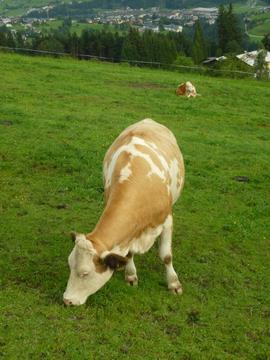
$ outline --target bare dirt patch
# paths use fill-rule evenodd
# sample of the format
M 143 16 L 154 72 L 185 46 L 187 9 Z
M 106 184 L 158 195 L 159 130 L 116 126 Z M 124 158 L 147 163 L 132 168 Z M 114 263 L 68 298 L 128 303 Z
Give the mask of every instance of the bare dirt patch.
M 13 125 L 13 121 L 9 120 L 0 120 L 0 125 L 7 126 L 12 126 Z
M 135 82 L 131 82 L 133 83 L 129 83 L 128 86 L 133 88 L 150 89 L 160 89 L 169 88 L 167 87 L 169 86 L 160 84 L 149 82 L 145 82 L 141 83 Z
M 270 128 L 270 123 L 261 123 L 256 126 L 260 127 L 265 128 Z

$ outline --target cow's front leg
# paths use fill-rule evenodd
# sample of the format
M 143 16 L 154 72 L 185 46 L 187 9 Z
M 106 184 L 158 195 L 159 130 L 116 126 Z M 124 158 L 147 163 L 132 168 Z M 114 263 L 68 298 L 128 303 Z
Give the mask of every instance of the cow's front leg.
M 166 220 L 163 226 L 163 230 L 161 234 L 160 242 L 159 247 L 159 254 L 161 259 L 165 265 L 168 288 L 172 293 L 178 294 L 182 294 L 182 287 L 177 275 L 174 269 L 172 261 L 172 246 L 171 248 L 172 240 L 172 228 L 173 226 L 172 215 L 169 215 Z
M 125 279 L 128 284 L 132 286 L 134 286 L 138 285 L 138 281 L 135 264 L 134 265 L 133 255 L 134 254 L 130 253 L 127 255 L 128 261 L 125 267 Z

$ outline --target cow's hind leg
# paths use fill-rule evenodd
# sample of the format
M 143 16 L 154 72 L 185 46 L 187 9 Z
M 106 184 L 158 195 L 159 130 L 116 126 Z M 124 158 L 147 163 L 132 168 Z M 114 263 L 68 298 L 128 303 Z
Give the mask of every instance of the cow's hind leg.
M 136 286 L 138 284 L 138 280 L 137 276 L 136 269 L 133 258 L 133 254 L 131 253 L 130 253 L 127 255 L 128 261 L 125 267 L 125 279 L 128 284 L 132 286 Z
M 182 287 L 177 275 L 174 269 L 172 261 L 172 232 L 173 224 L 172 217 L 173 216 L 169 215 L 166 220 L 163 226 L 163 230 L 161 234 L 159 246 L 159 255 L 165 266 L 168 289 L 173 293 L 178 294 L 182 294 Z

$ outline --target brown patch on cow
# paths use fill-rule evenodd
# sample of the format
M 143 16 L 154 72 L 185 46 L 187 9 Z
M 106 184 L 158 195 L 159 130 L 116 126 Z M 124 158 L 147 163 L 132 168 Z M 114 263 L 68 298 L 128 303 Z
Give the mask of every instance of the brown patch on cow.
M 169 264 L 172 262 L 172 256 L 170 255 L 166 255 L 168 256 L 165 256 L 163 260 L 164 264 L 168 265 Z
M 153 162 L 159 169 L 160 171 L 164 171 L 164 176 L 165 174 L 165 170 L 162 165 L 161 161 L 154 151 L 148 147 L 147 148 L 147 144 L 145 145 L 138 145 L 138 144 L 134 146 L 138 151 L 143 153 L 144 154 L 149 155 L 149 156 Z M 147 163 L 149 167 L 151 166 Z M 144 161 L 146 161 L 145 159 Z
M 127 258 L 117 254 L 111 253 L 112 254 L 108 254 L 103 260 L 106 265 L 113 270 L 120 269 L 124 267 L 127 263 Z
M 176 90 L 176 95 L 181 96 L 185 95 L 186 93 L 186 84 L 184 83 L 182 84 L 180 84 Z
M 106 271 L 107 270 L 107 266 L 106 265 L 100 257 L 96 255 L 94 255 L 93 260 L 95 267 L 96 272 L 98 273 L 102 273 Z

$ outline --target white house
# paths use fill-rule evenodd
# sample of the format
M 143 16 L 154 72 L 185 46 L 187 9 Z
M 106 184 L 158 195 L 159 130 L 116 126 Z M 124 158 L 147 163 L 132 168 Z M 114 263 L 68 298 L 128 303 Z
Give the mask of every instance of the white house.
M 237 55 L 236 57 L 244 62 L 250 66 L 254 66 L 259 52 L 258 50 L 254 50 L 256 51 L 246 52 L 242 54 Z M 270 53 L 268 50 L 266 53 L 265 60 L 267 68 L 270 70 Z

